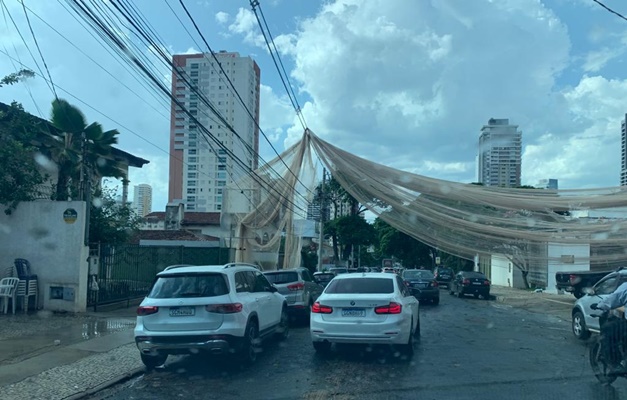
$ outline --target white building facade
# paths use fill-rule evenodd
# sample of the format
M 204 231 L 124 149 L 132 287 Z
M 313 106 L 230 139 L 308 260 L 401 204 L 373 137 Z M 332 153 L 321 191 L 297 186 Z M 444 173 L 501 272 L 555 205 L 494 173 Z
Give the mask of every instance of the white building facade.
M 625 114 L 625 118 L 621 122 L 621 167 L 620 186 L 627 186 L 627 114 Z
M 259 135 L 258 123 L 259 119 L 260 69 L 251 57 L 241 57 L 238 53 L 221 51 L 215 54 L 220 65 L 208 54 L 174 55 L 174 63 L 186 79 L 179 77 L 177 71 L 173 71 L 172 91 L 174 95 L 196 119 L 190 118 L 182 108 L 172 101 L 170 143 L 169 202 L 182 201 L 188 211 L 221 212 L 224 189 L 227 185 L 247 174 L 258 167 Z M 235 135 L 209 108 L 206 101 L 211 103 L 234 129 Z M 244 107 L 227 80 L 232 82 L 246 107 Z M 203 131 L 199 124 L 205 127 L 214 139 Z M 196 92 L 187 84 L 186 80 L 201 93 Z M 245 167 L 240 166 L 239 161 L 244 163 Z
M 521 186 L 521 165 L 522 143 L 522 132 L 518 130 L 518 126 L 509 124 L 509 119 L 497 119 L 491 118 L 486 125 L 482 127 L 479 142 L 478 165 L 478 181 L 486 186 L 511 187 Z
M 152 187 L 147 184 L 134 185 L 133 200 L 133 208 L 139 216 L 143 218 L 147 215 L 152 212 Z

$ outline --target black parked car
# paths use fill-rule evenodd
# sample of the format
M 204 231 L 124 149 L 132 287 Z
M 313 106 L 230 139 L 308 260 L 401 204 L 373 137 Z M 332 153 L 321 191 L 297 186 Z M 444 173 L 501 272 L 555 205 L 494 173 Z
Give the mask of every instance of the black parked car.
M 413 295 L 422 303 L 424 301 L 428 301 L 434 304 L 439 304 L 440 294 L 438 284 L 432 272 L 427 270 L 408 269 L 403 271 L 402 278 L 405 284 L 410 290 Z
M 449 287 L 450 289 L 450 283 L 453 279 L 454 273 L 452 269 L 448 267 L 439 266 L 434 270 L 434 274 L 437 282 L 441 285 L 446 285 L 448 289 Z
M 451 295 L 456 294 L 460 298 L 466 295 L 472 294 L 477 298 L 480 296 L 487 300 L 490 298 L 490 282 L 483 273 L 471 271 L 460 271 L 451 282 L 451 285 L 449 291 Z

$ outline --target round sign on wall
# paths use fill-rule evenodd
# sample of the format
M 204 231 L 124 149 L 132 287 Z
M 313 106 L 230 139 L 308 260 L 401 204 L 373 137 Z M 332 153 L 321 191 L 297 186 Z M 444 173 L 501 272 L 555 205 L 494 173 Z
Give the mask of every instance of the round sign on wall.
M 72 224 L 76 221 L 78 214 L 76 210 L 71 208 L 69 208 L 64 211 L 63 216 L 64 221 L 69 224 Z

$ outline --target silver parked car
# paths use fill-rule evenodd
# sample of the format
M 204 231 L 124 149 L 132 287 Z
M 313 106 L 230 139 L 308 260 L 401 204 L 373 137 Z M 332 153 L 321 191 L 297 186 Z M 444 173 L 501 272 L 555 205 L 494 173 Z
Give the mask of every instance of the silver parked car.
M 288 311 L 294 314 L 299 314 L 305 317 L 309 318 L 310 309 L 323 290 L 323 286 L 316 283 L 310 271 L 306 268 L 296 268 L 274 271 L 267 271 L 263 272 L 267 279 L 278 289 L 279 293 L 285 296 L 288 306 Z
M 575 337 L 581 340 L 587 340 L 590 336 L 591 332 L 598 333 L 600 329 L 599 324 L 599 319 L 591 317 L 591 315 L 600 313 L 591 309 L 590 306 L 594 303 L 598 303 L 604 298 L 615 291 L 621 284 L 627 282 L 627 270 L 621 270 L 619 271 L 610 273 L 600 280 L 589 290 L 587 294 L 577 300 L 572 311 L 572 330 Z

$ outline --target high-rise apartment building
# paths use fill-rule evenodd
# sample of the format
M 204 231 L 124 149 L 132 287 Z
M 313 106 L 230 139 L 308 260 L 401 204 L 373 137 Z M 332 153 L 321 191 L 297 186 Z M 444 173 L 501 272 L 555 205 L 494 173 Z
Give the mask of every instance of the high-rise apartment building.
M 620 186 L 627 186 L 627 114 L 625 114 L 625 118 L 621 122 L 621 167 Z
M 486 125 L 482 127 L 479 142 L 478 167 L 478 180 L 486 186 L 513 187 L 521 186 L 521 165 L 522 143 L 522 134 L 518 129 L 518 125 L 510 125 L 509 119 L 497 119 L 491 118 Z
M 558 179 L 549 178 L 547 179 L 540 179 L 536 185 L 535 187 L 537 188 L 544 189 L 558 190 Z
M 140 217 L 144 217 L 148 214 L 152 212 L 152 187 L 147 184 L 134 185 L 133 202 L 133 208 Z
M 196 119 L 190 118 L 173 100 L 171 108 L 169 180 L 169 202 L 180 200 L 184 203 L 186 210 L 212 212 L 221 211 L 224 187 L 258 167 L 259 135 L 258 125 L 259 119 L 260 70 L 256 62 L 249 57 L 241 57 L 238 53 L 221 51 L 216 56 L 225 72 L 245 104 L 246 108 L 240 102 L 218 64 L 210 54 L 186 54 L 173 56 L 173 63 L 179 71 L 202 96 L 195 91 L 174 70 L 172 76 L 172 93 Z M 203 98 L 209 101 L 235 130 L 239 138 L 211 112 Z M 198 125 L 204 126 L 227 150 L 220 147 L 205 135 Z M 238 159 L 245 163 L 246 168 L 237 165 Z

